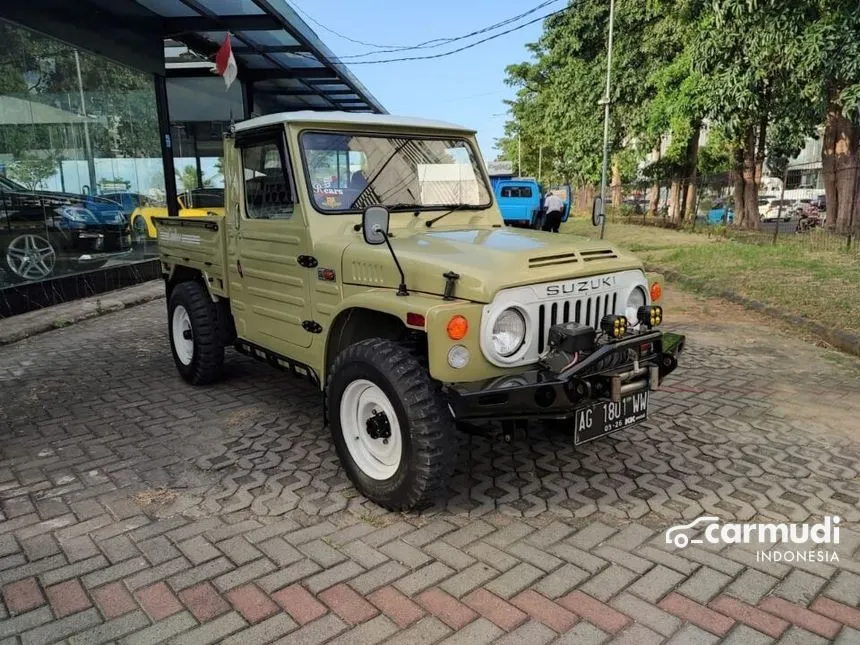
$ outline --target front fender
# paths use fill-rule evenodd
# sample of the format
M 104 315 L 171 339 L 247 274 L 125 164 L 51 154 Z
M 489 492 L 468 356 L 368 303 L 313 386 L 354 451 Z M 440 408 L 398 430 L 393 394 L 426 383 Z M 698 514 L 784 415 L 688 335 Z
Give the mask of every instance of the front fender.
M 407 328 L 426 332 L 428 344 L 428 369 L 433 378 L 445 383 L 473 381 L 500 375 L 506 372 L 485 361 L 481 351 L 479 338 L 483 305 L 461 300 L 444 301 L 440 296 L 423 294 L 414 292 L 407 296 L 396 296 L 393 289 L 363 289 L 351 294 L 345 293 L 344 298 L 332 313 L 332 328 L 336 327 L 339 317 L 350 310 L 361 309 L 395 317 Z M 470 362 L 462 369 L 450 368 L 447 358 L 450 347 L 458 344 L 466 347 L 472 356 Z M 462 315 L 469 323 L 466 336 L 460 342 L 450 339 L 447 332 L 447 324 L 454 315 Z M 424 316 L 424 326 L 409 324 L 409 313 Z M 336 341 L 330 333 L 326 340 L 326 356 L 329 351 L 329 344 Z M 324 371 L 328 365 L 323 365 Z

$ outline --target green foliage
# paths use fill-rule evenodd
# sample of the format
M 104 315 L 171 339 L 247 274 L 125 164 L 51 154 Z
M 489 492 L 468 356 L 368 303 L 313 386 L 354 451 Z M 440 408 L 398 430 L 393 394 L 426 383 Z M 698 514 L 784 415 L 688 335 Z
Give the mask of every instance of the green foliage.
M 208 188 L 212 186 L 212 178 L 202 177 L 202 185 L 198 180 L 198 176 L 196 167 L 191 165 L 185 165 L 182 170 L 177 172 L 177 181 L 183 192 L 188 192 L 200 188 Z
M 19 182 L 31 190 L 35 190 L 39 188 L 44 181 L 54 175 L 58 170 L 58 164 L 55 158 L 36 157 L 38 156 L 28 153 L 22 153 L 16 160 L 9 164 L 8 173 L 11 178 Z
M 808 136 L 815 136 L 833 105 L 859 122 L 860 86 L 860 6 L 856 0 L 616 0 L 616 11 L 610 144 L 615 160 L 622 163 L 624 181 L 673 179 L 690 175 L 695 167 L 706 176 L 731 170 L 733 151 L 749 143 L 747 132 L 754 131 L 774 170 L 798 152 Z M 517 90 L 504 137 L 498 142 L 505 158 L 516 161 L 519 136 L 524 174 L 535 174 L 538 148 L 544 146 L 544 169 L 550 156 L 552 171 L 582 183 L 597 183 L 602 159 L 603 111 L 598 102 L 604 92 L 609 3 L 604 0 L 571 1 L 566 11 L 547 20 L 540 40 L 528 46 L 530 60 L 507 67 L 507 82 Z M 664 149 L 660 159 L 639 169 L 646 154 L 662 140 Z M 709 130 L 709 141 L 697 154 L 691 143 L 703 125 Z
M 48 105 L 68 115 L 65 123 L 30 123 L 0 124 L 0 152 L 18 155 L 24 151 L 56 149 L 73 150 L 79 159 L 84 155 L 84 132 L 80 117 L 87 115 L 90 140 L 96 157 L 159 157 L 161 153 L 152 79 L 149 75 L 135 71 L 88 53 L 79 52 L 76 60 L 74 49 L 57 41 L 6 23 L 0 23 L 0 96 L 12 97 L 25 101 Z M 81 86 L 85 97 L 83 106 L 80 97 Z M 78 63 L 82 82 L 78 83 Z
M 507 67 L 507 82 L 518 90 L 516 98 L 510 105 L 511 119 L 506 126 L 506 137 L 498 143 L 507 158 L 516 161 L 516 139 L 519 134 L 525 175 L 534 173 L 535 151 L 543 144 L 545 167 L 549 150 L 553 173 L 582 184 L 599 182 L 602 162 L 603 109 L 598 105 L 605 91 L 609 4 L 603 0 L 572 1 L 567 11 L 547 20 L 540 41 L 528 46 L 534 60 Z M 624 182 L 639 179 L 638 166 L 663 135 L 673 134 L 671 151 L 677 163 L 686 157 L 687 143 L 699 126 L 702 101 L 698 97 L 698 75 L 690 75 L 688 16 L 695 11 L 696 2 L 660 0 L 617 0 L 612 71 L 610 148 L 616 162 L 621 166 Z

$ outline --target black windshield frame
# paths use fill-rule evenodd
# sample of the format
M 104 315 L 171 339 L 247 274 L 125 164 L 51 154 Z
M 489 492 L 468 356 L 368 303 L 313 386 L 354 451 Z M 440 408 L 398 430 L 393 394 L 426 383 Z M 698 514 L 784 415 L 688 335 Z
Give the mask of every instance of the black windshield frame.
M 304 136 L 312 135 L 351 136 L 426 141 L 430 140 L 460 142 L 466 147 L 475 163 L 476 179 L 483 185 L 489 199 L 486 203 L 462 206 L 461 210 L 488 210 L 494 205 L 494 192 L 476 148 L 468 138 L 461 135 L 403 134 L 398 132 L 330 130 L 326 129 L 310 128 L 298 132 L 298 145 L 300 158 L 310 204 L 316 212 L 326 216 L 357 214 L 363 212 L 364 208 L 321 209 L 315 199 L 312 180 L 304 143 Z M 445 211 L 461 206 L 461 204 L 435 204 L 431 205 L 412 205 L 388 209 L 392 211 L 428 212 Z

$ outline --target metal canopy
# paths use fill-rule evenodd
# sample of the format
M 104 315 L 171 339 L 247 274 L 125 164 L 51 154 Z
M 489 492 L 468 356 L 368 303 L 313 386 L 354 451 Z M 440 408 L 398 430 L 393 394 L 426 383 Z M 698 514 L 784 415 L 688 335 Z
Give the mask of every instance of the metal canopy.
M 156 15 L 161 24 L 165 43 L 166 77 L 211 76 L 212 59 L 229 31 L 231 35 L 234 56 L 239 67 L 239 79 L 246 85 L 246 99 L 255 104 L 265 103 L 267 111 L 310 109 L 386 113 L 384 108 L 343 64 L 336 62 L 336 58 L 315 33 L 284 0 L 133 0 L 139 5 Z M 181 59 L 173 58 L 168 52 L 175 50 L 176 43 L 182 43 L 200 56 L 195 62 L 186 55 Z

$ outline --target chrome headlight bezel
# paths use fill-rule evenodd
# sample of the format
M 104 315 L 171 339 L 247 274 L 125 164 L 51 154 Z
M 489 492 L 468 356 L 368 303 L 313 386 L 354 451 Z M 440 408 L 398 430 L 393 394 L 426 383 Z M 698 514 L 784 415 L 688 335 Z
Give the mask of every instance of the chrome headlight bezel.
M 522 359 L 525 352 L 527 352 L 533 341 L 529 333 L 532 326 L 528 313 L 521 307 L 514 304 L 503 308 L 496 312 L 492 313 L 490 318 L 486 320 L 481 338 L 481 348 L 486 358 L 492 363 L 501 367 L 506 367 L 518 364 Z M 506 355 L 500 353 L 495 341 L 495 332 L 499 319 L 512 312 L 519 317 L 522 322 L 523 331 L 515 350 Z
M 527 335 L 527 327 L 525 315 L 517 307 L 509 307 L 502 310 L 495 318 L 491 327 L 491 341 L 495 354 L 501 358 L 506 360 L 517 354 L 524 345 Z M 515 346 L 513 350 L 506 352 L 500 350 L 496 339 L 499 334 L 497 327 L 502 319 L 507 316 L 513 316 L 518 320 L 518 324 L 522 326 L 522 331 L 515 343 L 511 343 Z
M 650 305 L 647 291 L 640 284 L 632 288 L 628 294 L 623 312 L 627 320 L 630 327 L 634 327 L 639 324 L 638 317 L 638 313 L 639 307 Z

